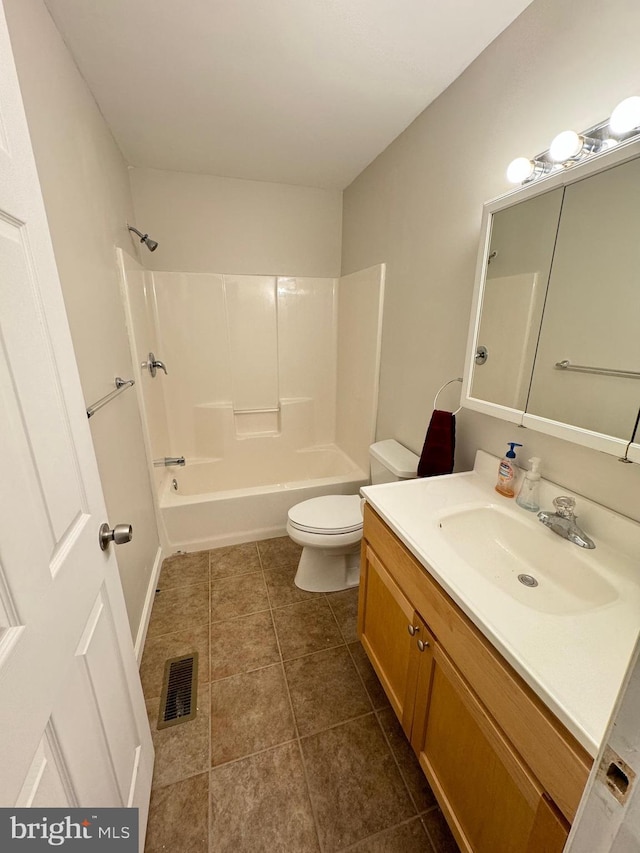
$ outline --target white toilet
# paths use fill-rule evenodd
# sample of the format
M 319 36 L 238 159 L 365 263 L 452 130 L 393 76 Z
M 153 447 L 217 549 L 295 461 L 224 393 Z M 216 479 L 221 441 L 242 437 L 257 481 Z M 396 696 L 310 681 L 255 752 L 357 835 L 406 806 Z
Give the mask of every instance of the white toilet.
M 360 568 L 360 542 L 362 538 L 363 520 L 360 495 L 332 495 L 314 498 L 300 503 L 289 509 L 286 530 L 291 540 L 304 547 L 294 581 L 300 589 L 313 592 L 328 592 L 342 590 L 358 585 Z M 369 448 L 371 483 L 376 484 L 415 478 L 419 458 L 393 439 L 376 442 Z

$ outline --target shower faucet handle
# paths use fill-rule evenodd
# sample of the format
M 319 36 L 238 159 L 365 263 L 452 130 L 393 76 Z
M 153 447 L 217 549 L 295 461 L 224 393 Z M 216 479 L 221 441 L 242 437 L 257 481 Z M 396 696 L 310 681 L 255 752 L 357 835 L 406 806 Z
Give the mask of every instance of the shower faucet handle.
M 164 363 L 160 360 L 156 359 L 154 352 L 149 352 L 147 362 L 143 363 L 143 367 L 145 366 L 148 368 L 152 378 L 155 378 L 158 368 L 164 371 L 167 376 L 167 369 Z

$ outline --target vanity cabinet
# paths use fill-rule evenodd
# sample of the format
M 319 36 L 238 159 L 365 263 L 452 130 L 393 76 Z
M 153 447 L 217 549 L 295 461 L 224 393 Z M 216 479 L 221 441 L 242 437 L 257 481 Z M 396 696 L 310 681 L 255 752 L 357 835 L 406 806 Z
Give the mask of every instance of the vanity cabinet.
M 359 608 L 359 633 L 363 645 L 427 777 L 462 851 L 473 853 L 559 853 L 563 848 L 593 761 L 589 755 L 494 648 L 367 503 L 365 514 Z

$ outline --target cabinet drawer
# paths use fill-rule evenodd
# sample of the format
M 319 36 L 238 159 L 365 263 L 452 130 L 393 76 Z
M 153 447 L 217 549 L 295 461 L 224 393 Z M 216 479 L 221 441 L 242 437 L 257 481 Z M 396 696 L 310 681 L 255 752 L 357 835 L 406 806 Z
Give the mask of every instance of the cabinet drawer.
M 365 507 L 364 538 L 392 576 L 404 594 L 427 623 L 440 644 L 531 770 L 568 820 L 572 822 L 592 765 L 592 758 L 473 624 L 367 503 Z

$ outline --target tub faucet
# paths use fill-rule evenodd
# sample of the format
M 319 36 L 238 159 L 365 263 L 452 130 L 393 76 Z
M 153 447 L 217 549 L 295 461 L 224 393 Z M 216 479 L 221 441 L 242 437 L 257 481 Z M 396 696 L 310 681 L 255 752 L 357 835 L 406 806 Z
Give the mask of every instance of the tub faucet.
M 573 543 L 583 548 L 592 549 L 596 547 L 594 542 L 584 533 L 577 524 L 574 512 L 575 506 L 575 500 L 567 496 L 562 496 L 554 499 L 553 503 L 556 512 L 544 511 L 538 512 L 538 519 L 555 533 Z
M 184 455 L 179 457 L 165 457 L 161 459 L 154 460 L 153 464 L 154 467 L 185 466 L 186 462 Z

